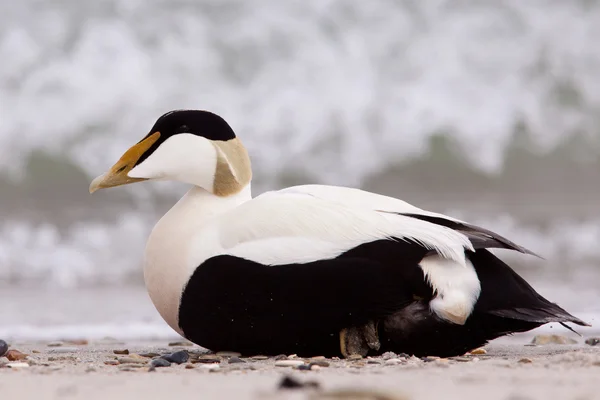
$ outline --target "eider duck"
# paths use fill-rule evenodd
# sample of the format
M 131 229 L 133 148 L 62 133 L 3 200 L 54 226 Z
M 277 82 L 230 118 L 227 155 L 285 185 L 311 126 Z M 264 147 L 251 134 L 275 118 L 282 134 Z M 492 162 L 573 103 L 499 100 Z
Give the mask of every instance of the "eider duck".
M 228 123 L 215 113 L 197 110 L 175 110 L 162 115 L 142 140 L 129 149 L 109 171 L 93 180 L 89 192 L 145 180 L 174 180 L 193 185 L 189 191 L 153 228 L 145 250 L 144 279 L 151 299 L 163 319 L 177 332 L 192 342 L 213 351 L 236 351 L 246 355 L 298 354 L 302 356 L 328 356 L 373 355 L 388 352 L 447 357 L 460 355 L 502 335 L 529 330 L 550 322 L 587 324 L 538 294 L 528 283 L 487 249 L 504 248 L 527 254 L 534 253 L 493 232 L 441 214 L 423 210 L 400 200 L 351 188 L 319 185 L 296 186 L 251 197 L 251 165 L 248 153 Z

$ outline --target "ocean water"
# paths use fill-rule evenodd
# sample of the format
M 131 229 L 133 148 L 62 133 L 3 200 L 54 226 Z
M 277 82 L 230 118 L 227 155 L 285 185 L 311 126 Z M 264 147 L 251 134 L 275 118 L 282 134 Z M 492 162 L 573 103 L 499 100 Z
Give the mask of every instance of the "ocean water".
M 463 218 L 496 231 L 545 256 L 546 261 L 507 255 L 517 270 L 552 295 L 570 300 L 564 293 L 585 291 L 600 284 L 600 74 L 600 0 L 469 1 L 429 0 L 293 0 L 282 3 L 276 0 L 182 0 L 20 1 L 0 0 L 0 297 L 18 298 L 10 315 L 29 315 L 21 291 L 31 298 L 101 290 L 90 306 L 107 294 L 126 304 L 128 291 L 142 294 L 141 257 L 146 239 L 154 223 L 187 189 L 180 185 L 143 183 L 90 196 L 86 193 L 90 179 L 106 170 L 129 146 L 142 138 L 161 113 L 178 108 L 208 109 L 226 117 L 250 151 L 253 160 L 255 193 L 297 183 L 347 184 L 403 198 L 419 206 Z M 72 326 L 74 318 L 57 302 L 58 315 L 52 326 Z M 19 324 L 22 337 L 45 318 L 42 311 Z M 589 298 L 574 296 L 574 311 L 588 312 Z M 112 317 L 92 311 L 117 328 L 127 313 Z M 141 332 L 146 320 L 133 318 L 132 332 Z M 131 300 L 135 310 L 144 310 L 145 301 Z

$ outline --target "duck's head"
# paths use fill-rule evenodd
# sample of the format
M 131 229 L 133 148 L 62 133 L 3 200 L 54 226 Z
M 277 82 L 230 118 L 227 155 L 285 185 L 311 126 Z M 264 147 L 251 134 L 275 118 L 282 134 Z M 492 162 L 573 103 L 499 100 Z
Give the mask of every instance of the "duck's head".
M 126 151 L 123 155 L 109 171 L 93 180 L 89 189 L 91 194 L 99 189 L 113 187 L 146 180 L 173 180 L 196 185 L 218 196 L 228 196 L 237 193 L 249 184 L 252 176 L 249 156 L 246 150 L 226 121 L 218 115 L 206 111 L 192 110 L 175 110 L 162 115 L 143 139 Z

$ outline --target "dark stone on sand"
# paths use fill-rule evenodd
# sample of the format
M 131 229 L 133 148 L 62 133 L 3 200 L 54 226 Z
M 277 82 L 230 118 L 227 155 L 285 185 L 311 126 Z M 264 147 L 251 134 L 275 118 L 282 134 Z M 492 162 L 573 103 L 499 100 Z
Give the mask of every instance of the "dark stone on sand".
M 238 357 L 230 357 L 228 361 L 230 365 L 231 364 L 241 363 L 245 363 L 247 362 L 243 360 Z
M 222 359 L 219 357 L 215 355 L 210 355 L 206 354 L 208 355 L 203 355 L 197 358 L 192 359 L 191 362 L 194 363 L 210 364 L 213 363 L 220 363 Z
M 163 358 L 157 358 L 153 360 L 152 360 L 150 364 L 150 368 L 155 367 L 153 368 L 162 367 L 169 367 L 171 366 L 171 362 Z
M 119 349 L 115 349 L 114 351 L 113 349 L 113 353 L 119 355 L 128 355 L 130 354 L 128 349 L 124 349 L 120 350 Z
M 148 353 L 141 353 L 139 354 L 141 357 L 150 358 L 154 358 L 159 357 L 162 355 L 157 353 L 151 352 Z
M 8 351 L 9 346 L 8 345 L 6 341 L 2 340 L 0 340 L 0 357 L 4 356 Z
M 275 361 L 286 360 L 288 359 L 287 355 L 282 354 L 277 356 L 274 359 Z
M 586 345 L 595 346 L 599 344 L 600 344 L 600 337 L 592 337 L 594 338 L 589 338 L 585 340 Z M 2 352 L 0 350 L 0 356 Z
M 178 364 L 182 364 L 188 361 L 189 359 L 189 355 L 187 351 L 178 351 L 168 355 L 163 355 L 161 358 L 167 361 Z
M 315 388 L 319 388 L 320 385 L 314 381 L 308 381 L 304 383 L 297 380 L 289 376 L 285 376 L 280 382 L 278 386 L 279 389 L 294 389 Z
M 311 370 L 311 365 L 302 364 L 304 365 L 300 365 L 296 368 L 299 370 Z

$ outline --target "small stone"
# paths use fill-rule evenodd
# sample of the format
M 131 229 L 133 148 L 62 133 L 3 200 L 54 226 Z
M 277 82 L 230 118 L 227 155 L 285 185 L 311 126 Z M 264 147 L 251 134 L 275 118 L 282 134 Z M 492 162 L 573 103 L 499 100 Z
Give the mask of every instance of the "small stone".
M 274 358 L 275 361 L 286 360 L 288 359 L 287 355 L 282 355 L 284 354 L 280 355 L 279 355 Z
M 304 361 L 300 360 L 291 360 L 287 359 L 289 360 L 283 360 L 277 361 L 275 362 L 275 366 L 282 367 L 297 367 L 304 364 Z
M 249 358 L 252 360 L 259 361 L 265 360 L 268 360 L 269 358 L 269 357 L 262 355 L 256 355 Z M 282 359 L 287 359 L 287 356 L 283 355 L 284 358 Z M 280 357 L 279 355 L 278 357 Z
M 140 353 L 139 356 L 147 358 L 153 358 L 160 357 L 161 355 L 157 353 L 150 352 L 148 353 Z
M 195 369 L 195 366 L 193 364 L 189 363 L 187 364 L 185 364 L 185 369 Z
M 401 353 L 397 354 L 398 359 L 399 358 L 402 358 L 407 359 L 411 357 L 411 356 L 405 353 Z
M 182 346 L 187 346 L 185 347 L 193 346 L 193 343 L 192 343 L 188 341 L 175 341 L 177 342 L 172 342 L 167 345 L 171 347 Z
M 222 357 L 241 357 L 241 353 L 226 351 L 219 351 L 221 352 L 217 352 L 216 355 Z
M 21 352 L 17 350 L 12 349 L 5 353 L 9 361 L 20 361 L 26 359 L 28 355 Z
M 114 354 L 121 355 L 129 355 L 129 353 L 130 353 L 128 349 L 114 349 L 113 352 Z
M 434 356 L 425 356 L 427 357 L 422 357 L 421 360 L 425 362 L 431 362 L 440 359 L 440 357 Z
M 40 354 L 40 351 L 36 350 L 32 350 L 32 353 L 35 354 Z
M 473 360 L 469 357 L 451 357 L 450 359 L 457 362 L 469 362 Z
M 292 354 L 288 356 L 288 359 L 294 359 L 298 358 L 297 354 Z
M 363 358 L 363 356 L 359 354 L 350 354 L 346 359 L 350 361 L 355 361 L 364 359 Z
M 521 358 L 518 362 L 522 364 L 529 364 L 533 363 L 533 360 L 529 358 Z
M 474 355 L 483 355 L 487 354 L 487 351 L 483 348 L 478 348 L 469 352 L 469 354 Z
M 321 369 L 322 367 L 318 365 L 314 365 L 312 363 L 309 367 L 310 370 L 313 371 L 317 371 Z
M 207 364 L 216 363 L 220 363 L 222 358 L 215 355 L 203 355 L 199 357 L 192 360 L 192 363 L 197 364 L 195 363 Z
M 87 345 L 89 344 L 88 340 L 84 339 L 73 339 L 75 340 L 70 340 L 66 342 L 67 344 L 71 345 L 82 346 Z
M 145 364 L 149 361 L 148 360 L 144 358 L 130 357 L 120 357 L 116 360 L 121 364 Z
M 230 365 L 231 364 L 242 363 L 246 363 L 246 362 L 238 357 L 230 357 L 228 361 Z
M 0 357 L 4 356 L 8 351 L 9 347 L 6 341 L 2 340 L 0 340 Z
M 373 359 L 368 359 L 367 361 L 367 365 L 368 364 L 380 365 L 381 363 L 380 361 Z
M 396 358 L 392 358 L 394 359 L 389 359 L 385 361 L 385 365 L 399 365 L 404 364 L 404 361 L 400 359 Z
M 594 338 L 589 338 L 585 340 L 586 345 L 595 346 L 599 344 L 600 344 L 600 338 L 596 337 L 592 337 Z M 1 350 L 0 353 L 1 355 Z
M 330 366 L 330 363 L 326 361 L 324 360 L 326 359 L 316 359 L 318 360 L 311 361 L 309 365 L 311 366 L 328 367 Z
M 530 344 L 537 345 L 559 344 L 562 345 L 573 344 L 577 344 L 576 340 L 564 336 L 558 335 L 536 335 Z
M 197 367 L 200 369 L 206 370 L 213 371 L 219 370 L 220 368 L 219 364 L 202 364 Z
M 190 358 L 188 353 L 189 352 L 181 350 L 183 351 L 178 351 L 168 355 L 163 355 L 161 358 L 173 363 L 180 364 L 186 363 L 189 359 Z
M 320 385 L 316 382 L 310 381 L 303 383 L 290 376 L 285 376 L 280 382 L 277 389 L 298 389 L 309 388 L 318 389 Z M 341 399 L 343 397 L 337 397 Z
M 107 360 L 103 362 L 105 363 L 103 364 L 108 365 L 119 365 L 119 361 L 115 360 Z
M 49 347 L 59 347 L 63 346 L 63 342 L 51 342 L 46 345 Z
M 171 362 L 163 358 L 157 358 L 153 360 L 152 360 L 150 364 L 151 368 L 153 367 L 157 368 L 158 367 L 169 367 L 171 366 Z
M 28 363 L 24 362 L 11 362 L 13 363 L 8 363 L 6 366 L 13 369 L 18 369 L 27 368 L 31 366 Z
M 397 355 L 395 353 L 391 352 L 386 352 L 382 354 L 381 358 L 384 360 L 393 359 L 393 358 L 397 358 Z
M 59 354 L 62 353 L 74 353 L 79 351 L 79 349 L 72 347 L 58 347 L 50 350 L 49 349 L 49 353 Z

